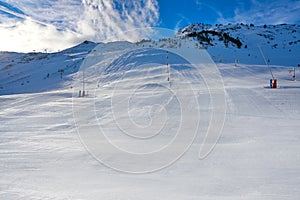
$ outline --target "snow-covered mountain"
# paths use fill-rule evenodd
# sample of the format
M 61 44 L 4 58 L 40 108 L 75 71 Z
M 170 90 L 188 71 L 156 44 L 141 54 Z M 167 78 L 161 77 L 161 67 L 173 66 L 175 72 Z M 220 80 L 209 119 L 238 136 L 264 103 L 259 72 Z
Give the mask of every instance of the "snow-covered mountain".
M 226 25 L 218 24 L 214 25 L 198 24 L 193 24 L 182 29 L 178 32 L 177 36 L 181 38 L 193 38 L 200 43 L 198 44 L 206 48 L 216 62 L 223 62 L 227 63 L 234 62 L 237 58 L 241 63 L 254 64 L 265 64 L 259 51 L 258 44 L 262 48 L 271 65 L 275 65 L 294 66 L 300 63 L 300 58 L 298 54 L 300 51 L 300 25 L 289 25 L 285 24 L 279 25 L 272 25 L 256 26 L 252 24 L 248 25 L 244 24 L 230 25 L 232 24 Z
M 196 200 L 248 200 L 299 199 L 300 151 L 299 123 L 300 117 L 299 72 L 296 68 L 296 80 L 292 82 L 289 70 L 298 63 L 299 35 L 299 25 L 286 25 L 259 27 L 240 25 L 217 26 L 203 25 L 192 25 L 182 30 L 172 38 L 162 38 L 158 40 L 143 40 L 135 44 L 127 42 L 100 43 L 86 42 L 57 53 L 18 53 L 0 52 L 0 199 L 10 200 L 17 199 L 95 199 Z M 268 89 L 270 77 L 269 70 L 265 65 L 257 47 L 258 42 L 270 61 L 273 73 L 278 81 L 279 89 Z M 203 146 L 211 153 L 203 156 Z M 216 64 L 209 57 L 206 50 L 210 53 Z M 86 96 L 82 97 L 84 89 Z
M 194 45 L 198 48 L 205 48 L 216 63 L 231 63 L 254 64 L 264 65 L 265 63 L 258 47 L 260 45 L 270 65 L 277 65 L 293 67 L 300 63 L 300 58 L 298 54 L 300 51 L 300 25 L 271 25 L 259 26 L 239 24 L 235 25 L 216 25 L 194 24 L 181 29 L 173 38 L 162 38 L 156 41 L 150 39 L 141 41 L 135 44 L 141 47 L 172 48 L 180 48 L 183 44 Z M 30 53 L 26 54 L 20 53 L 0 52 L 0 94 L 5 94 L 25 92 L 34 92 L 43 91 L 52 88 L 58 88 L 62 85 L 70 85 L 70 74 L 77 72 L 85 56 L 89 53 L 98 45 L 105 45 L 106 47 L 99 51 L 103 51 L 111 45 L 115 45 L 114 43 L 100 44 L 86 41 L 81 44 L 69 49 L 56 53 Z
M 0 52 L 0 94 L 8 94 L 28 92 L 39 92 L 51 89 L 57 89 L 66 85 L 68 85 L 70 80 L 67 75 L 77 72 L 85 56 L 98 44 L 86 41 L 72 48 L 56 53 L 20 53 Z

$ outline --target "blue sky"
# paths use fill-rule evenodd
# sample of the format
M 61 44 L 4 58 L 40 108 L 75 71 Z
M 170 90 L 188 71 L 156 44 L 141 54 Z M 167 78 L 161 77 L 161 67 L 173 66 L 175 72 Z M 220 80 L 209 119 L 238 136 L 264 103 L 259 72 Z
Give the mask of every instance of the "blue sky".
M 228 0 L 224 1 L 216 0 L 192 0 L 182 1 L 162 0 L 158 0 L 160 9 L 160 25 L 169 28 L 179 28 L 187 25 L 191 23 L 195 23 L 199 22 L 212 24 L 219 23 L 253 23 L 259 25 L 268 24 L 293 23 L 300 24 L 300 1 L 290 0 L 264 0 L 260 1 L 252 0 Z
M 129 0 L 121 0 L 0 0 L 0 51 L 21 51 L 26 52 L 35 50 L 40 51 L 47 49 L 47 51 L 55 51 L 70 47 L 85 40 L 100 42 L 116 40 L 126 40 L 133 41 L 145 36 L 149 31 L 143 31 L 143 27 L 158 27 L 167 28 L 175 31 L 183 27 L 192 23 L 208 23 L 212 24 L 221 23 L 225 24 L 230 23 L 252 23 L 257 25 L 270 24 L 279 24 L 283 23 L 296 24 L 300 24 L 300 0 L 228 0 L 224 1 L 218 0 Z M 134 33 L 126 32 L 137 28 L 141 30 Z

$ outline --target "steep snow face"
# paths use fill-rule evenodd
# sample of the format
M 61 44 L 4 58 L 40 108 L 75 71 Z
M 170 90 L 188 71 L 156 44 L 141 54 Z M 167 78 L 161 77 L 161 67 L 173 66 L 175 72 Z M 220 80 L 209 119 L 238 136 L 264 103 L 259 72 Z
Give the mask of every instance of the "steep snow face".
M 237 25 L 216 25 L 194 24 L 184 28 L 177 33 L 177 36 L 181 38 L 192 37 L 204 47 L 206 48 L 216 62 L 225 63 L 233 63 L 238 60 L 240 63 L 255 64 L 265 64 L 258 48 L 258 45 L 260 45 L 269 61 L 271 65 L 297 66 L 300 61 L 299 55 L 297 55 L 300 50 L 300 25 L 288 25 L 284 24 L 280 25 L 271 25 L 259 26 L 239 24 Z

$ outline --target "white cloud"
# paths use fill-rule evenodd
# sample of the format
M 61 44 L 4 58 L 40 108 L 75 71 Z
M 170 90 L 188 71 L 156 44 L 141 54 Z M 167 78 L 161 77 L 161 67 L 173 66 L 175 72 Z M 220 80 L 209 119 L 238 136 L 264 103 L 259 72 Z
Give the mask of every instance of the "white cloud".
M 300 21 L 300 1 L 293 1 L 279 0 L 271 1 L 269 0 L 264 2 L 255 0 L 251 0 L 252 5 L 250 9 L 246 10 L 239 7 L 235 8 L 235 16 L 232 18 L 226 19 L 222 17 L 218 18 L 218 22 L 223 23 L 246 23 L 248 24 L 253 23 L 258 25 L 269 24 L 277 24 L 288 23 L 286 24 L 299 23 Z
M 85 8 L 83 17 L 79 24 L 78 28 L 82 33 L 87 34 L 94 35 L 95 40 L 107 41 L 105 40 L 135 40 L 140 33 L 137 33 L 138 35 L 126 32 L 137 28 L 142 28 L 151 26 L 155 25 L 158 19 L 158 6 L 157 2 L 152 0 L 136 1 L 126 1 L 88 0 L 83 0 L 84 8 Z M 121 8 L 123 9 L 117 9 L 117 7 Z
M 75 43 L 78 42 L 80 37 L 73 32 L 67 31 L 58 31 L 55 26 L 51 25 L 47 25 L 47 26 L 39 24 L 29 19 L 22 22 L 15 22 L 13 26 L 0 27 L 1 36 L 0 39 L 1 46 L 0 51 L 12 51 L 31 52 L 35 50 L 38 51 L 43 51 L 45 48 L 49 51 L 55 51 L 66 48 L 66 47 L 71 46 Z
M 69 47 L 84 40 L 90 40 L 98 42 L 102 41 L 121 40 L 129 40 L 133 41 L 139 38 L 146 33 L 141 30 L 129 33 L 125 31 L 130 31 L 134 29 L 148 27 L 156 25 L 159 17 L 157 0 L 128 1 L 116 0 L 23 0 L 6 0 L 6 2 L 23 11 L 26 15 L 19 14 L 11 10 L 8 12 L 24 19 L 12 19 L 0 14 L 0 31 L 1 35 L 0 40 L 1 44 L 0 51 L 21 51 L 26 52 L 34 50 L 40 51 L 47 49 L 51 51 L 55 51 Z M 0 7 L 0 10 L 8 10 L 4 7 Z

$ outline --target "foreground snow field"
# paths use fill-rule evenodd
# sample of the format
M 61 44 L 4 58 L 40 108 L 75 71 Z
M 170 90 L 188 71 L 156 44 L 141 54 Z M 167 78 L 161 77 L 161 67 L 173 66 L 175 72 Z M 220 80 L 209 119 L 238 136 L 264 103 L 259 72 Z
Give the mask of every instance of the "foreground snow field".
M 80 85 L 83 71 L 74 74 L 70 73 L 63 83 L 50 90 L 24 94 L 12 94 L 0 96 L 0 199 L 122 199 L 176 199 L 180 200 L 251 199 L 289 199 L 293 200 L 300 198 L 300 123 L 300 86 L 299 81 L 291 81 L 287 66 L 271 66 L 279 84 L 279 89 L 264 88 L 269 84 L 270 75 L 267 68 L 261 65 L 235 64 L 217 64 L 224 83 L 226 102 L 225 122 L 221 136 L 212 152 L 204 159 L 199 159 L 199 151 L 211 117 L 211 100 L 204 80 L 196 76 L 192 69 L 181 60 L 176 60 L 171 63 L 171 82 L 166 81 L 165 65 L 154 60 L 155 65 L 146 65 L 140 56 L 127 54 L 109 64 L 120 49 L 113 48 L 105 52 L 102 62 L 96 65 L 88 65 L 85 72 L 87 89 L 91 89 L 85 98 L 79 98 L 77 89 Z M 85 147 L 80 129 L 82 122 L 90 128 L 97 125 L 114 141 L 129 151 L 141 153 L 156 150 L 177 136 L 174 131 L 179 127 L 181 109 L 185 109 L 192 114 L 188 117 L 190 124 L 197 116 L 192 112 L 196 109 L 200 110 L 200 124 L 197 136 L 190 147 L 178 161 L 167 167 L 152 173 L 133 174 L 116 171 L 102 164 Z M 115 127 L 117 121 L 124 130 L 147 127 L 152 119 L 158 126 L 160 121 L 167 120 L 167 124 L 161 131 L 155 143 L 131 143 L 118 134 L 120 127 Z M 127 125 L 123 115 L 112 116 L 111 105 L 115 101 L 115 105 L 130 104 L 125 114 L 131 115 L 136 127 Z M 187 88 L 192 88 L 194 93 L 182 93 L 184 100 L 178 102 L 168 96 L 172 88 L 178 94 Z M 128 89 L 133 90 L 134 98 L 130 105 L 131 97 L 126 103 Z M 184 79 L 174 73 L 176 67 L 184 72 Z M 195 108 L 190 100 L 196 96 L 200 106 Z M 126 164 L 132 166 L 136 165 L 136 160 L 125 160 Z M 149 51 L 144 56 L 153 56 L 156 52 Z M 136 64 L 141 64 L 144 68 L 134 69 Z M 77 86 L 71 83 L 72 78 L 78 81 Z M 122 48 L 132 46 L 123 42 Z M 90 73 L 89 69 L 94 72 L 98 70 L 99 74 Z M 149 136 L 150 132 L 139 136 Z M 58 73 L 55 80 L 60 80 Z M 154 104 L 158 106 L 149 110 Z M 108 162 L 113 157 L 107 157 Z M 89 88 L 91 84 L 95 88 Z M 93 120 L 96 115 L 97 121 Z

